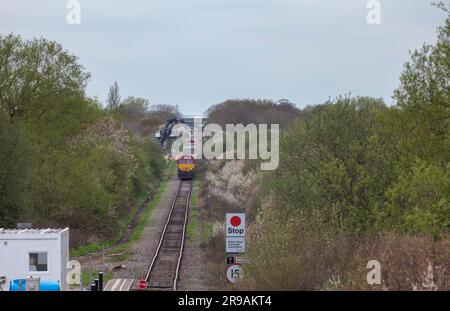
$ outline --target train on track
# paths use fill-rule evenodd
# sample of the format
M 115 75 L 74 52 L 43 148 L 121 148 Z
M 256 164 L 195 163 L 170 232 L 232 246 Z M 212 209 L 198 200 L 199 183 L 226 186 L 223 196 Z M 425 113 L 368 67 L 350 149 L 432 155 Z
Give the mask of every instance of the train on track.
M 177 159 L 177 170 L 179 179 L 184 180 L 190 180 L 194 178 L 195 177 L 196 163 L 195 157 L 191 155 L 184 155 Z

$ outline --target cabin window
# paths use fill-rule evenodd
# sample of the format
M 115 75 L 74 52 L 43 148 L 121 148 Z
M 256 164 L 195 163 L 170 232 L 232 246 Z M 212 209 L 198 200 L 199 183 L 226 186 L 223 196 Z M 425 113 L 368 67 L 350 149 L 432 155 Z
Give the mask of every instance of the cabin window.
M 48 270 L 48 254 L 45 252 L 32 252 L 34 253 L 29 253 L 29 271 L 32 272 L 47 272 Z

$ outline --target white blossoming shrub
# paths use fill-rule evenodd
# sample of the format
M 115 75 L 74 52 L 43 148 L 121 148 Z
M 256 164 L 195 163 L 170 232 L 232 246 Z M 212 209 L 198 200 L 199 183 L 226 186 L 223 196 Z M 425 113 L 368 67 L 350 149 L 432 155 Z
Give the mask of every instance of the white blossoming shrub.
M 234 206 L 242 205 L 245 201 L 249 189 L 256 176 L 256 172 L 251 171 L 246 174 L 242 173 L 242 170 L 245 162 L 236 160 L 237 161 L 227 161 L 223 167 L 218 169 L 217 172 L 209 171 L 206 174 L 206 179 L 208 183 L 208 195 L 212 195 L 221 199 Z

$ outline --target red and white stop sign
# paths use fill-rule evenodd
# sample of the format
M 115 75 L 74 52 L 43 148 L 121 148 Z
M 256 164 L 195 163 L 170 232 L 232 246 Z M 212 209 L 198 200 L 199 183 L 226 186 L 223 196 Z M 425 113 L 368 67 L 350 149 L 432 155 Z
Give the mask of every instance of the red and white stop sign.
M 245 235 L 245 214 L 243 213 L 227 213 L 226 216 L 226 236 L 229 237 L 244 237 Z
M 241 218 L 238 216 L 232 216 L 230 220 L 230 224 L 234 227 L 236 227 L 240 226 L 241 222 Z
M 146 289 L 147 287 L 147 283 L 144 279 L 140 279 L 138 283 L 138 287 L 141 289 Z

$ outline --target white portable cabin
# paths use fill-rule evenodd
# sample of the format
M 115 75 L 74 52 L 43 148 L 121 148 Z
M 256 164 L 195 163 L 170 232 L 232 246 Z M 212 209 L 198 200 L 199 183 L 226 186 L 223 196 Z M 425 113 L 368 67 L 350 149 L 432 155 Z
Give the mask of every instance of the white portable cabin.
M 0 228 L 0 289 L 8 292 L 10 281 L 16 279 L 24 279 L 28 277 L 39 277 L 43 281 L 59 281 L 61 290 L 66 290 L 68 287 L 66 278 L 67 274 L 67 267 L 69 260 L 69 229 L 6 229 Z

